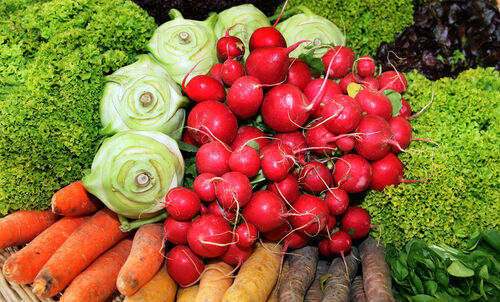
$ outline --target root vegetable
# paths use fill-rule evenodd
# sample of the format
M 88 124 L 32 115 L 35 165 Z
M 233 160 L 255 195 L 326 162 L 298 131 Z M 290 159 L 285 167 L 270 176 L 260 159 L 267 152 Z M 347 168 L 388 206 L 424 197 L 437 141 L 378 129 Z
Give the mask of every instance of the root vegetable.
M 304 61 L 300 59 L 294 58 L 289 59 L 290 64 L 287 76 L 285 83 L 290 84 L 296 86 L 303 91 L 307 85 L 311 80 L 311 72 L 308 65 Z
M 240 172 L 227 172 L 221 176 L 221 178 L 215 181 L 216 192 L 216 196 L 219 203 L 223 208 L 227 210 L 238 209 L 243 207 L 250 201 L 252 194 L 252 186 L 248 177 L 244 174 Z
M 199 288 L 194 302 L 220 302 L 226 291 L 231 285 L 233 281 L 232 274 L 233 268 L 231 265 L 227 264 L 220 260 L 211 260 L 205 267 L 205 269 L 199 283 Z
M 406 90 L 407 84 L 406 78 L 403 74 L 396 71 L 386 71 L 381 74 L 377 78 L 380 84 L 380 89 L 381 91 L 385 90 L 390 89 L 394 90 L 400 93 L 402 93 Z
M 234 150 L 231 154 L 229 158 L 229 166 L 231 171 L 235 172 L 239 172 L 243 174 L 249 178 L 253 177 L 257 175 L 260 169 L 261 163 L 259 153 L 252 147 L 248 145 L 243 146 Z
M 321 113 L 325 127 L 330 131 L 334 133 L 341 134 L 352 132 L 358 125 L 361 119 L 362 109 L 356 100 L 349 96 L 345 95 L 334 95 L 330 101 L 325 104 Z
M 191 220 L 185 221 L 179 221 L 169 216 L 165 219 L 164 226 L 164 236 L 163 241 L 168 241 L 174 244 L 179 245 L 183 245 L 187 244 L 187 232 L 192 223 Z
M 347 193 L 344 189 L 340 188 L 333 188 L 326 191 L 324 199 L 329 209 L 329 213 L 334 216 L 343 214 L 347 209 L 349 205 L 349 197 Z
M 278 143 L 274 143 L 265 147 L 261 152 L 261 168 L 264 175 L 268 180 L 278 182 L 284 180 L 288 175 L 294 164 L 293 157 L 294 152 L 289 146 Z
M 195 219 L 188 231 L 188 243 L 193 252 L 202 257 L 213 258 L 220 256 L 226 252 L 232 239 L 232 233 L 228 222 L 222 217 L 211 214 L 205 214 Z
M 322 61 L 326 71 L 331 63 L 331 68 L 328 77 L 335 79 L 339 79 L 345 76 L 352 68 L 355 58 L 354 52 L 350 48 L 343 46 L 335 46 L 327 52 L 325 54 L 322 58 Z
M 181 187 L 174 187 L 168 191 L 166 195 L 164 204 L 167 211 L 171 217 L 177 220 L 181 221 L 185 221 L 190 220 L 199 212 L 201 204 L 200 198 L 198 196 L 193 190 L 187 188 Z
M 229 165 L 228 161 L 232 152 L 228 146 L 217 141 L 213 141 L 205 144 L 201 146 L 196 154 L 195 161 L 197 170 L 199 174 L 206 173 L 211 173 L 217 176 L 222 176 L 224 173 L 229 172 Z
M 376 90 L 370 89 L 363 89 L 356 94 L 355 99 L 358 103 L 363 113 L 373 115 L 377 115 L 383 118 L 388 121 L 392 116 L 392 104 L 388 97 L 382 93 Z
M 330 171 L 327 166 L 319 162 L 311 161 L 305 164 L 301 169 L 299 173 L 299 184 L 305 191 L 315 193 L 320 193 L 333 185 L 333 180 L 332 175 Z
M 323 230 L 326 226 L 328 221 L 329 215 L 328 207 L 324 201 L 317 196 L 306 194 L 301 194 L 293 204 L 293 207 L 290 211 L 290 215 L 289 219 L 293 227 L 298 229 L 310 236 L 314 236 Z
M 55 222 L 58 218 L 52 211 L 48 210 L 44 211 L 32 210 L 30 211 L 20 211 L 14 212 L 0 219 L 0 248 L 4 248 L 13 246 L 26 244 Z
M 373 59 L 369 56 L 362 56 L 358 61 L 356 66 L 356 70 L 358 74 L 362 77 L 366 77 L 373 76 L 375 71 L 375 63 Z
M 299 194 L 299 186 L 298 182 L 297 177 L 293 176 L 294 175 L 289 174 L 286 178 L 281 181 L 277 182 L 269 182 L 267 189 L 272 192 L 279 196 L 284 202 L 288 204 L 292 204 L 298 198 Z
M 346 256 L 344 260 L 338 257 L 333 260 L 328 271 L 331 275 L 326 282 L 323 295 L 322 302 L 349 302 L 349 296 L 351 284 L 357 272 L 359 263 L 357 259 L 358 255 L 357 249 L 353 246 L 351 255 Z
M 237 133 L 237 122 L 236 118 L 230 109 L 225 104 L 212 100 L 208 100 L 197 104 L 191 109 L 187 119 L 188 133 L 198 145 L 202 145 L 212 141 L 216 138 L 226 144 L 231 144 Z
M 140 288 L 140 290 L 133 295 L 125 297 L 124 302 L 174 302 L 175 300 L 177 289 L 177 285 L 170 275 L 169 276 L 165 263 L 158 272 L 150 281 Z
M 205 172 L 198 175 L 195 179 L 193 183 L 193 189 L 202 201 L 206 202 L 210 202 L 216 200 L 215 189 L 215 184 L 213 183 L 213 179 L 218 176 L 214 174 L 209 172 Z M 224 154 L 223 158 L 225 158 L 226 152 L 220 152 Z
M 388 122 L 380 116 L 374 115 L 366 115 L 361 120 L 355 132 L 360 134 L 361 138 L 356 141 L 355 149 L 358 154 L 368 160 L 377 160 L 383 157 L 390 152 L 392 145 L 397 145 L 397 142 L 395 142 L 391 128 Z
M 304 298 L 309 287 L 314 280 L 318 259 L 318 250 L 316 247 L 308 246 L 293 251 L 293 252 L 289 257 L 289 270 L 283 280 L 279 290 L 279 301 L 287 302 L 304 301 Z
M 256 227 L 252 224 L 250 223 L 243 223 L 236 228 L 235 233 L 237 237 L 237 241 L 236 243 L 239 247 L 246 248 L 251 247 L 255 243 L 258 238 L 258 231 Z
M 321 283 L 320 278 L 328 273 L 328 270 L 330 266 L 330 262 L 323 260 L 319 260 L 317 264 L 315 275 L 314 279 L 311 285 L 307 291 L 306 295 L 304 299 L 304 302 L 320 302 L 323 296 L 323 292 L 321 288 Z
M 365 237 L 369 232 L 372 227 L 371 222 L 370 216 L 367 211 L 357 206 L 353 206 L 349 208 L 344 214 L 341 221 L 341 230 L 349 234 L 352 239 L 359 239 Z
M 266 190 L 254 192 L 251 199 L 252 200 L 243 208 L 242 214 L 246 221 L 246 222 L 251 223 L 261 232 L 268 232 L 282 225 L 285 221 L 284 215 L 287 211 L 285 204 L 276 194 Z
M 359 193 L 369 188 L 372 181 L 373 173 L 372 167 L 368 161 L 360 155 L 352 154 L 348 154 L 341 157 L 335 164 L 333 173 L 333 177 L 336 184 L 347 192 L 350 193 Z
M 365 292 L 364 291 L 363 280 L 361 275 L 357 275 L 354 279 L 351 286 L 350 299 L 351 302 L 366 302 Z
M 312 109 L 310 113 L 311 117 L 316 118 L 320 117 L 323 106 L 335 95 L 342 94 L 342 91 L 339 85 L 335 82 L 331 80 L 327 79 L 315 79 L 310 81 L 303 91 L 306 96 L 311 102 L 315 101 Z M 323 89 L 320 88 L 323 86 Z
M 53 213 L 62 216 L 72 216 L 89 215 L 95 213 L 103 205 L 93 196 L 87 192 L 81 181 L 76 181 L 57 191 L 51 198 L 51 208 Z
M 230 86 L 238 79 L 244 76 L 245 76 L 245 70 L 242 64 L 239 62 L 235 60 L 231 59 L 227 59 L 223 64 L 221 71 L 221 77 L 225 85 Z
M 166 264 L 168 272 L 173 279 L 182 287 L 187 287 L 191 285 L 198 280 L 201 274 L 204 269 L 204 263 L 202 259 L 193 253 L 191 249 L 187 246 L 183 245 L 176 245 L 168 252 L 166 260 Z M 193 301 L 191 300 L 185 300 L 188 301 Z
M 252 117 L 257 114 L 262 103 L 264 95 L 261 83 L 256 77 L 248 76 L 241 76 L 233 82 L 227 93 L 226 101 L 228 106 L 236 116 L 242 119 L 247 119 Z

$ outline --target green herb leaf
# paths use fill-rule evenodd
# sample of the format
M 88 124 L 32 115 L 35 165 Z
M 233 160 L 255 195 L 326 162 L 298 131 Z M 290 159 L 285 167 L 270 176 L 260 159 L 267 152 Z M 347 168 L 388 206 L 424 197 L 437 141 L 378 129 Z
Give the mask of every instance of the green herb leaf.
M 191 144 L 187 143 L 183 141 L 179 141 L 178 143 L 179 147 L 180 150 L 185 152 L 196 153 L 199 149 L 198 147 Z
M 310 67 L 318 71 L 324 72 L 325 70 L 322 60 L 319 58 L 314 56 L 314 51 L 309 51 L 299 55 L 299 59 L 301 59 Z
M 383 94 L 387 96 L 391 102 L 393 111 L 392 112 L 392 116 L 396 116 L 398 115 L 400 110 L 402 107 L 401 94 L 394 90 L 388 89 L 383 91 Z
M 461 261 L 457 260 L 451 263 L 451 264 L 447 269 L 448 273 L 453 276 L 458 277 L 470 277 L 474 276 L 474 271 L 469 268 L 462 263 Z

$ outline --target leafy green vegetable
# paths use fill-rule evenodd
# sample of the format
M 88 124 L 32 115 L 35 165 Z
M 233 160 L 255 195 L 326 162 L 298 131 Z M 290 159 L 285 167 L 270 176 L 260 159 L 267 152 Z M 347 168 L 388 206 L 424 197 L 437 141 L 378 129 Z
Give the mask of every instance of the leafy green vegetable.
M 397 187 L 388 187 L 382 192 L 370 191 L 361 205 L 372 215 L 373 224 L 381 225 L 383 241 L 400 247 L 413 238 L 421 239 L 427 243 L 445 243 L 452 247 L 465 247 L 465 237 L 474 232 L 492 228 L 497 228 L 500 224 L 500 163 L 500 109 L 500 74 L 491 68 L 464 71 L 456 80 L 445 78 L 432 82 L 417 73 L 406 74 L 408 81 L 408 90 L 403 96 L 410 104 L 414 112 L 418 111 L 433 99 L 433 103 L 420 115 L 410 121 L 414 130 L 413 137 L 429 139 L 439 143 L 438 148 L 424 142 L 412 142 L 408 151 L 399 156 L 405 166 L 405 179 L 420 179 L 428 177 L 433 169 L 431 180 L 419 183 L 401 184 Z
M 386 95 L 389 99 L 391 101 L 392 107 L 392 116 L 396 116 L 398 115 L 400 110 L 402 107 L 401 95 L 396 91 L 394 90 L 388 89 L 383 91 L 384 95 Z
M 104 76 L 119 68 L 132 62 L 137 54 L 144 52 L 145 45 L 156 26 L 152 18 L 130 1 L 116 0 L 45 0 L 41 1 L 17 0 L 1 0 L 0 5 L 0 124 L 0 205 L 0 214 L 22 209 L 47 208 L 50 204 L 50 198 L 56 190 L 82 177 L 82 170 L 89 168 L 100 141 L 98 108 L 104 82 Z

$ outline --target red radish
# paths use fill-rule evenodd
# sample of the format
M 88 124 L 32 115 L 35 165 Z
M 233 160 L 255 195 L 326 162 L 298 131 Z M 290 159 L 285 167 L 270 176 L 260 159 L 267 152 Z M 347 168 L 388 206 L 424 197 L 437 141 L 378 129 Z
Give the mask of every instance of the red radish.
M 277 47 L 286 48 L 287 46 L 286 41 L 282 34 L 274 27 L 262 27 L 255 30 L 252 34 L 249 40 L 249 45 L 250 53 L 257 49 L 262 48 Z
M 272 192 L 281 197 L 284 202 L 288 204 L 292 204 L 298 198 L 299 194 L 299 186 L 297 178 L 290 174 L 283 180 L 278 182 L 269 182 L 267 189 Z
M 171 216 L 169 216 L 165 219 L 164 226 L 164 241 L 168 241 L 174 244 L 179 245 L 183 245 L 187 244 L 187 232 L 192 223 L 190 220 L 186 221 L 179 221 L 175 219 Z
M 203 215 L 208 213 L 208 209 L 207 206 L 206 206 L 203 204 L 201 204 L 200 211 L 200 215 Z
M 264 123 L 274 130 L 281 132 L 289 132 L 297 130 L 300 127 L 305 124 L 309 116 L 310 106 L 309 100 L 300 89 L 292 85 L 286 84 L 282 84 L 274 87 L 265 94 L 261 108 L 261 113 Z
M 293 204 L 290 213 L 289 221 L 295 229 L 296 228 L 310 236 L 314 236 L 318 234 L 327 226 L 329 215 L 329 211 L 325 202 L 317 196 L 306 194 L 301 194 Z
M 306 246 L 309 242 L 311 237 L 304 233 L 300 231 L 294 231 L 290 232 L 286 235 L 285 236 L 282 241 L 284 245 L 283 250 L 283 252 L 285 252 L 289 249 L 298 249 Z
M 234 265 L 238 267 L 246 260 L 250 257 L 251 254 L 253 249 L 252 246 L 247 247 L 243 247 L 239 246 L 234 242 L 229 245 L 229 247 L 225 253 L 221 256 L 222 261 L 230 265 Z
M 192 223 L 187 235 L 189 246 L 193 251 L 193 252 L 202 257 L 212 258 L 220 256 L 225 253 L 232 239 L 232 232 L 229 223 L 222 217 L 211 214 L 207 214 L 197 217 Z
M 264 175 L 268 180 L 278 182 L 286 178 L 293 166 L 293 151 L 289 146 L 276 143 L 274 143 L 265 147 L 261 152 L 261 168 Z
M 182 84 L 182 89 L 191 100 L 198 103 L 205 101 L 222 101 L 225 97 L 225 91 L 224 87 L 218 80 L 207 75 L 199 75 L 192 78 L 186 86 L 185 82 L 190 73 L 188 73 L 184 78 Z
M 396 186 L 402 182 L 403 182 L 404 165 L 402 163 L 396 155 L 392 153 L 388 153 L 387 155 L 380 159 L 371 163 L 373 170 L 373 180 L 370 188 L 374 190 L 382 191 L 386 187 L 392 185 Z
M 237 239 L 236 244 L 237 245 L 242 248 L 246 248 L 250 247 L 255 243 L 258 238 L 258 231 L 256 227 L 252 224 L 250 223 L 243 223 L 236 228 L 235 233 L 237 235 Z
M 215 181 L 216 187 L 216 196 L 219 203 L 224 209 L 235 209 L 244 207 L 250 200 L 252 193 L 252 186 L 247 176 L 240 172 L 228 172 Z
M 335 134 L 329 131 L 321 121 L 317 121 L 307 128 L 305 136 L 306 141 L 308 148 L 309 146 L 312 152 L 320 155 L 327 154 L 331 154 L 334 148 L 336 148 L 336 141 L 338 138 Z
M 375 63 L 373 59 L 369 56 L 363 56 L 358 60 L 356 68 L 358 74 L 362 77 L 366 77 L 373 76 L 373 75 L 375 71 Z
M 321 239 L 318 245 L 318 247 L 320 254 L 328 258 L 333 257 L 334 255 L 334 253 L 329 250 L 328 241 L 328 239 L 326 238 L 322 238 L 324 239 Z
M 198 173 L 212 173 L 217 176 L 221 176 L 230 170 L 228 162 L 231 154 L 230 148 L 217 141 L 212 142 L 208 143 L 201 146 L 196 154 L 195 163 Z
M 238 126 L 236 117 L 227 106 L 219 102 L 213 101 L 205 101 L 194 106 L 190 112 L 187 119 L 188 133 L 194 139 L 198 145 L 202 145 L 213 140 L 214 137 L 227 144 L 231 144 L 231 143 L 236 135 Z
M 335 216 L 343 214 L 347 209 L 349 205 L 349 197 L 347 193 L 344 189 L 340 188 L 332 188 L 327 191 L 325 195 L 324 199 L 329 209 L 330 214 Z
M 347 95 L 334 95 L 330 101 L 326 103 L 322 111 L 321 115 L 323 119 L 325 127 L 330 131 L 334 133 L 341 134 L 352 132 L 358 125 L 361 119 L 362 108 L 355 99 Z
M 411 107 L 409 104 L 405 99 L 401 98 L 402 106 L 397 115 L 408 119 L 410 117 L 411 113 Z
M 302 43 L 307 41 L 300 41 L 287 48 L 281 47 L 271 47 L 259 48 L 252 51 L 246 60 L 245 65 L 245 69 L 248 75 L 258 78 L 262 84 L 277 84 L 284 81 L 288 73 L 289 59 L 288 55 Z
M 360 239 L 366 236 L 369 232 L 372 227 L 370 217 L 367 211 L 357 206 L 354 206 L 347 209 L 341 220 L 341 230 L 349 234 L 352 239 Z
M 311 117 L 316 118 L 321 117 L 321 111 L 323 107 L 333 96 L 338 94 L 342 94 L 342 91 L 339 85 L 333 81 L 326 79 L 315 79 L 310 81 L 303 91 L 307 98 L 311 101 L 316 100 L 310 113 Z M 323 83 L 325 84 L 322 90 Z
M 347 90 L 348 85 L 352 83 L 359 83 L 361 80 L 360 76 L 358 74 L 354 73 L 349 73 L 340 80 L 339 85 L 341 89 L 344 94 L 347 94 L 348 91 Z
M 392 116 L 392 104 L 388 97 L 382 93 L 378 91 L 369 89 L 363 89 L 356 94 L 355 99 L 359 104 L 363 112 L 367 114 L 371 114 L 380 116 L 384 118 L 385 120 L 389 120 Z
M 299 131 L 294 131 L 290 132 L 283 133 L 281 132 L 274 135 L 275 142 L 280 142 L 291 147 L 295 154 L 295 156 L 299 161 L 304 162 L 305 160 L 305 151 L 299 151 L 307 147 L 304 135 Z
M 227 60 L 229 58 L 236 60 L 240 60 L 243 56 L 245 52 L 245 48 L 243 42 L 237 37 L 229 35 L 229 31 L 233 28 L 231 27 L 226 30 L 225 35 L 218 40 L 216 46 L 218 59 L 222 62 Z
M 236 217 L 236 211 L 234 210 L 224 209 L 215 201 L 209 204 L 207 208 L 207 213 L 209 213 L 221 217 L 228 221 L 233 221 Z
M 372 76 L 371 76 L 363 78 L 360 82 L 361 86 L 366 89 L 379 90 L 379 83 L 378 79 Z
M 311 72 L 308 65 L 304 61 L 300 59 L 294 58 L 289 58 L 290 65 L 285 83 L 297 86 L 300 90 L 304 91 L 305 88 L 311 80 Z
M 182 135 L 182 136 L 181 140 L 186 143 L 196 146 L 198 144 L 188 135 L 190 134 L 186 131 L 184 131 Z
M 235 60 L 231 59 L 227 59 L 223 64 L 221 72 L 221 76 L 223 81 L 227 86 L 231 86 L 235 81 L 241 77 L 245 76 L 245 71 L 243 65 L 239 62 Z
M 214 173 L 205 172 L 207 173 L 202 173 L 198 175 L 195 179 L 193 183 L 193 189 L 198 195 L 202 201 L 209 202 L 216 200 L 215 190 L 215 186 L 212 180 L 217 177 Z
M 279 241 L 283 239 L 291 230 L 291 226 L 288 222 L 284 222 L 278 227 L 270 231 L 264 232 L 261 233 L 261 234 L 263 238 L 269 241 Z
M 176 245 L 171 249 L 166 258 L 166 266 L 170 276 L 182 287 L 186 287 L 197 281 L 201 275 L 204 269 L 204 263 L 202 259 L 193 253 L 191 249 L 184 245 Z
M 270 141 L 266 135 L 263 131 L 255 127 L 251 126 L 242 126 L 238 128 L 236 136 L 231 145 L 232 150 L 237 150 L 242 146 L 249 143 L 249 141 L 254 141 L 258 143 L 260 150 L 270 143 Z
M 406 90 L 407 86 L 407 81 L 404 75 L 403 74 L 396 71 L 385 71 L 378 76 L 379 86 L 380 84 L 380 90 L 383 91 L 389 89 L 395 90 L 396 91 L 400 93 L 402 93 Z
M 242 214 L 247 223 L 253 224 L 261 232 L 268 232 L 280 226 L 285 222 L 285 218 L 283 217 L 287 211 L 286 207 L 282 200 L 275 194 L 266 190 L 254 192 L 250 201 L 243 209 Z
M 345 136 L 347 137 L 344 137 L 337 139 L 336 144 L 339 149 L 345 152 L 349 152 L 350 151 L 354 148 L 355 144 L 355 140 L 354 138 L 350 136 Z
M 209 76 L 210 76 L 215 79 L 223 85 L 224 85 L 224 83 L 222 79 L 222 68 L 223 64 L 222 63 L 218 63 L 214 65 L 213 65 L 209 72 Z
M 346 232 L 342 231 L 336 231 L 338 232 L 333 233 L 328 240 L 328 246 L 331 253 L 344 255 L 343 254 L 346 252 L 350 251 L 352 244 L 352 240 L 350 236 Z
M 333 173 L 333 177 L 336 184 L 347 192 L 350 193 L 359 193 L 369 188 L 372 181 L 373 172 L 371 166 L 367 160 L 360 155 L 352 154 L 348 154 L 341 157 L 335 164 Z
M 393 139 L 393 134 L 389 123 L 382 117 L 375 115 L 366 115 L 361 120 L 356 130 L 356 132 L 362 137 L 356 141 L 355 148 L 356 152 L 367 160 L 377 160 L 385 156 L 391 149 L 391 145 L 398 145 Z
M 325 66 L 325 70 L 328 70 L 329 65 L 331 64 L 331 68 L 328 77 L 335 79 L 339 79 L 347 75 L 347 74 L 352 68 L 355 58 L 354 52 L 350 48 L 343 46 L 335 46 L 326 53 L 324 55 L 322 58 L 323 65 Z
M 299 175 L 299 183 L 302 188 L 306 191 L 314 193 L 320 193 L 333 185 L 333 180 L 332 175 L 329 169 L 323 164 L 319 162 L 312 161 L 305 164 L 301 169 Z
M 227 104 L 236 116 L 243 119 L 247 119 L 255 115 L 258 111 L 261 105 L 263 98 L 263 91 L 261 83 L 257 78 L 250 76 L 242 76 L 235 81 L 228 90 L 226 100 Z
M 399 116 L 395 116 L 388 121 L 394 136 L 394 139 L 399 145 L 402 149 L 406 149 L 409 145 L 412 137 L 412 128 L 410 124 L 406 118 Z M 400 148 L 396 146 L 392 146 L 392 152 L 397 153 L 401 152 Z
M 333 229 L 335 228 L 336 222 L 336 217 L 332 215 L 329 215 L 326 227 L 320 232 L 320 234 L 327 235 L 331 234 Z
M 184 221 L 192 219 L 199 212 L 201 204 L 200 199 L 194 191 L 184 187 L 175 187 L 170 189 L 166 195 L 164 204 L 167 211 L 170 216 L 177 220 Z
M 231 171 L 243 173 L 245 175 L 249 178 L 253 177 L 259 173 L 260 167 L 260 157 L 258 152 L 253 148 L 248 145 L 245 145 L 235 150 L 234 150 L 229 158 L 229 166 Z

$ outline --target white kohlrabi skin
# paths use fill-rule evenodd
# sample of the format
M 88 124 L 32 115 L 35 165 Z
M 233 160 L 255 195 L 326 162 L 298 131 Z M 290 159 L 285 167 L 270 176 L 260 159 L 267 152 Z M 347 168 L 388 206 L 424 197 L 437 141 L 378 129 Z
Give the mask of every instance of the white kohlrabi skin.
M 283 34 L 288 46 L 302 40 L 308 40 L 313 43 L 312 47 L 333 43 L 334 46 L 343 45 L 345 44 L 345 37 L 339 29 L 334 23 L 327 19 L 312 13 L 309 9 L 302 7 L 299 8 L 305 13 L 295 15 L 277 24 L 276 28 Z M 305 46 L 312 46 L 308 43 L 303 43 L 296 49 L 290 53 L 290 57 L 297 57 L 306 51 Z M 313 54 L 317 57 L 321 57 L 331 48 L 323 47 L 315 50 Z
M 242 4 L 244 5 L 235 6 L 218 13 L 218 18 L 214 28 L 215 33 L 218 39 L 224 36 L 227 29 L 234 26 L 229 33 L 232 36 L 236 36 L 244 43 L 245 49 L 244 59 L 245 61 L 249 54 L 249 41 L 252 34 L 255 30 L 261 27 L 270 27 L 271 25 L 266 15 L 253 5 L 251 4 Z
M 189 101 L 182 93 L 179 86 L 175 83 L 164 68 L 162 68 L 150 55 L 140 55 L 135 63 L 121 68 L 111 75 L 107 76 L 103 94 L 100 104 L 100 115 L 103 128 L 100 134 L 107 135 L 112 135 L 120 131 L 132 130 L 160 131 L 178 140 L 181 136 L 185 118 L 185 107 Z
M 196 68 L 192 71 L 187 79 L 188 82 L 194 76 L 208 73 L 213 65 L 219 62 L 218 61 L 216 50 L 216 38 L 213 30 L 213 26 L 217 18 L 217 14 L 213 14 L 204 21 L 200 21 L 184 19 L 179 11 L 175 9 L 170 9 L 169 16 L 173 19 L 166 22 L 157 28 L 149 42 L 147 48 L 151 53 L 168 72 L 177 83 L 181 84 L 186 74 L 197 64 Z
M 93 161 L 90 172 L 82 178 L 82 182 L 87 191 L 94 195 L 113 211 L 128 218 L 147 218 L 153 216 L 165 208 L 163 202 L 168 191 L 172 188 L 182 185 L 184 174 L 184 161 L 176 141 L 163 133 L 154 131 L 123 131 L 104 140 Z

